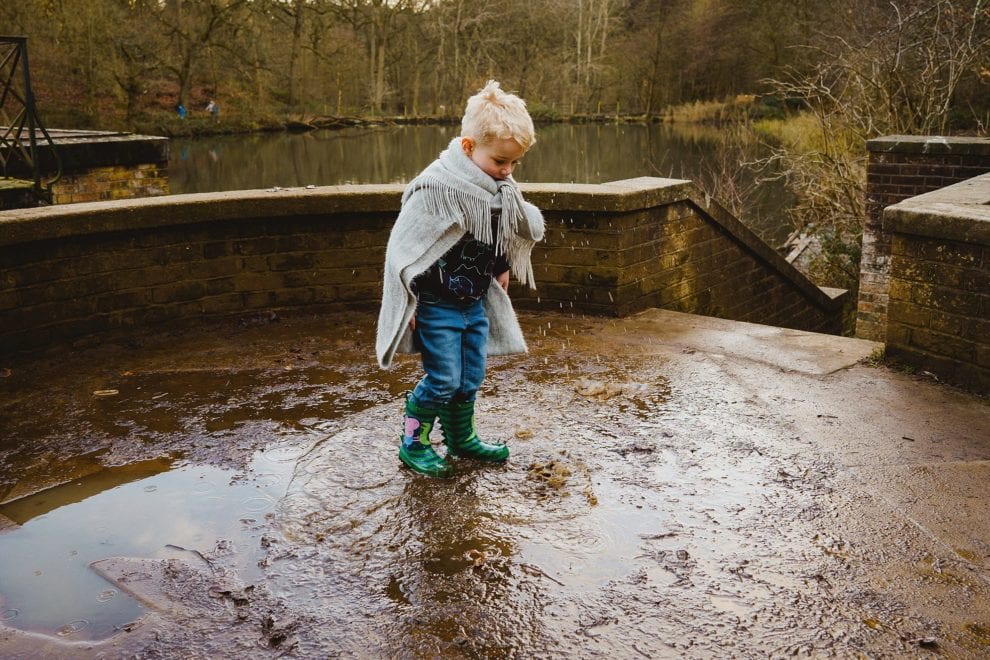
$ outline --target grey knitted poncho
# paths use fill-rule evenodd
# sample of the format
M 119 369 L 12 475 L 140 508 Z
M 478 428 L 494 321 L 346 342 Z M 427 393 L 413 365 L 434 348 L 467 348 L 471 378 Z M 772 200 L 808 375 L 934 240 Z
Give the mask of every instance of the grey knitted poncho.
M 491 213 L 493 209 L 500 209 L 497 252 L 507 256 L 512 275 L 531 288 L 535 288 L 531 254 L 534 244 L 543 239 L 544 223 L 542 215 L 536 207 L 524 201 L 515 182 L 511 179 L 496 181 L 481 170 L 462 150 L 461 137 L 456 137 L 439 157 L 408 185 L 403 195 L 401 211 L 391 232 L 386 251 L 382 303 L 377 327 L 376 352 L 379 363 L 383 368 L 390 368 L 395 352 L 415 353 L 408 321 L 415 315 L 416 299 L 410 288 L 412 280 L 427 269 L 444 254 L 467 232 L 483 242 L 492 243 Z M 488 355 L 496 355 L 526 352 L 527 347 L 507 293 L 498 286 L 492 285 L 483 301 L 490 322 Z

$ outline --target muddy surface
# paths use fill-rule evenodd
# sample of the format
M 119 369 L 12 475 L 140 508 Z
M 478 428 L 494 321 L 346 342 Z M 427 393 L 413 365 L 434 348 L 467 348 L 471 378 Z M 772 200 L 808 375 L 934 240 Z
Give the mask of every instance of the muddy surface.
M 857 363 L 874 348 L 863 342 L 652 312 L 621 321 L 552 314 L 522 315 L 531 353 L 493 360 L 477 409 L 480 433 L 509 443 L 513 455 L 504 467 L 459 461 L 454 479 L 432 480 L 403 470 L 396 456 L 402 392 L 415 383 L 419 366 L 409 358 L 387 373 L 377 369 L 372 356 L 373 317 L 362 314 L 305 318 L 252 317 L 187 332 L 142 334 L 0 365 L 0 655 L 35 657 L 97 656 L 396 657 L 625 657 L 908 656 L 986 657 L 990 651 L 990 535 L 984 499 L 990 476 L 990 410 L 983 399 L 893 369 Z

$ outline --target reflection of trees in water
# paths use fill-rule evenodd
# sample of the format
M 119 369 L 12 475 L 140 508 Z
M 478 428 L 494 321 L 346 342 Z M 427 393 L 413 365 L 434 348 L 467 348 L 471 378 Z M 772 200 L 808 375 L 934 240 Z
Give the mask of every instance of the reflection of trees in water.
M 526 181 L 598 183 L 645 176 L 691 180 L 736 214 L 748 226 L 772 245 L 781 244 L 791 228 L 785 211 L 791 202 L 781 182 L 763 182 L 753 162 L 765 154 L 766 148 L 759 144 L 746 127 L 730 125 L 723 127 L 695 124 L 557 124 L 541 128 L 539 146 L 525 157 L 519 178 Z
M 457 130 L 453 126 L 431 126 L 360 129 L 325 130 L 294 134 L 286 133 L 215 137 L 181 141 L 172 149 L 173 157 L 169 163 L 171 189 L 174 194 L 194 192 L 289 187 L 376 183 L 396 183 L 408 181 L 437 156 Z M 219 152 L 220 158 L 214 161 L 208 155 L 210 149 Z
M 540 631 L 537 592 L 531 581 L 521 580 L 514 558 L 518 549 L 501 522 L 494 488 L 485 488 L 483 474 L 476 472 L 440 486 L 435 480 L 413 478 L 407 484 L 396 515 L 406 523 L 396 528 L 404 538 L 393 540 L 398 542 L 387 593 L 395 603 L 402 627 L 394 631 L 400 636 L 391 645 L 417 655 L 429 655 L 458 648 L 487 657 L 510 656 L 515 649 L 531 647 Z
M 538 141 L 516 173 L 517 180 L 532 182 L 598 183 L 644 176 L 691 179 L 738 215 L 770 244 L 780 244 L 790 229 L 785 210 L 790 203 L 781 182 L 758 183 L 755 169 L 745 166 L 764 154 L 746 130 L 689 124 L 551 124 L 538 127 Z M 440 153 L 460 129 L 457 125 L 361 128 L 195 139 L 177 143 L 170 169 L 172 193 L 325 185 L 404 182 L 410 180 Z M 209 155 L 211 150 L 220 155 L 215 159 Z

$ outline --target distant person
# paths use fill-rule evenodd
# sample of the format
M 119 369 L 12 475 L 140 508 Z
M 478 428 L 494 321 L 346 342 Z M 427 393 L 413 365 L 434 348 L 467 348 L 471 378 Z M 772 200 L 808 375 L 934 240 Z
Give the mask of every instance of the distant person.
M 185 119 L 187 114 L 187 110 L 183 104 L 179 103 L 177 106 L 177 114 L 180 119 Z
M 524 201 L 511 173 L 535 140 L 534 125 L 521 98 L 501 90 L 498 82 L 492 81 L 467 101 L 460 136 L 452 140 L 445 151 L 405 188 L 400 211 L 387 245 L 382 303 L 377 329 L 376 352 L 381 367 L 390 368 L 395 353 L 420 352 L 425 375 L 407 396 L 398 458 L 414 472 L 444 478 L 454 472 L 449 457 L 466 457 L 489 462 L 504 462 L 509 456 L 508 446 L 481 441 L 475 429 L 475 398 L 485 376 L 486 356 L 527 352 L 526 344 L 507 292 L 510 272 L 520 281 L 535 289 L 531 253 L 536 242 L 543 239 L 544 221 L 539 209 Z M 438 417 L 448 450 L 445 458 L 436 453 L 428 436 Z
M 215 123 L 219 121 L 219 111 L 220 113 L 219 105 L 212 99 L 210 99 L 206 107 L 206 111 L 210 114 L 212 119 Z

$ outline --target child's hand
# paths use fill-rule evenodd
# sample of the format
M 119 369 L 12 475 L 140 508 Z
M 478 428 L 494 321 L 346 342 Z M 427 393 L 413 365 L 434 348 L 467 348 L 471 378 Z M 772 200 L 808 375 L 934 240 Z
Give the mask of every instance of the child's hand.
M 416 325 L 416 319 L 415 315 L 410 319 L 409 323 L 409 327 L 411 331 L 415 331 Z
M 495 278 L 497 282 L 502 289 L 507 292 L 509 287 L 510 275 L 509 271 L 506 271 Z

